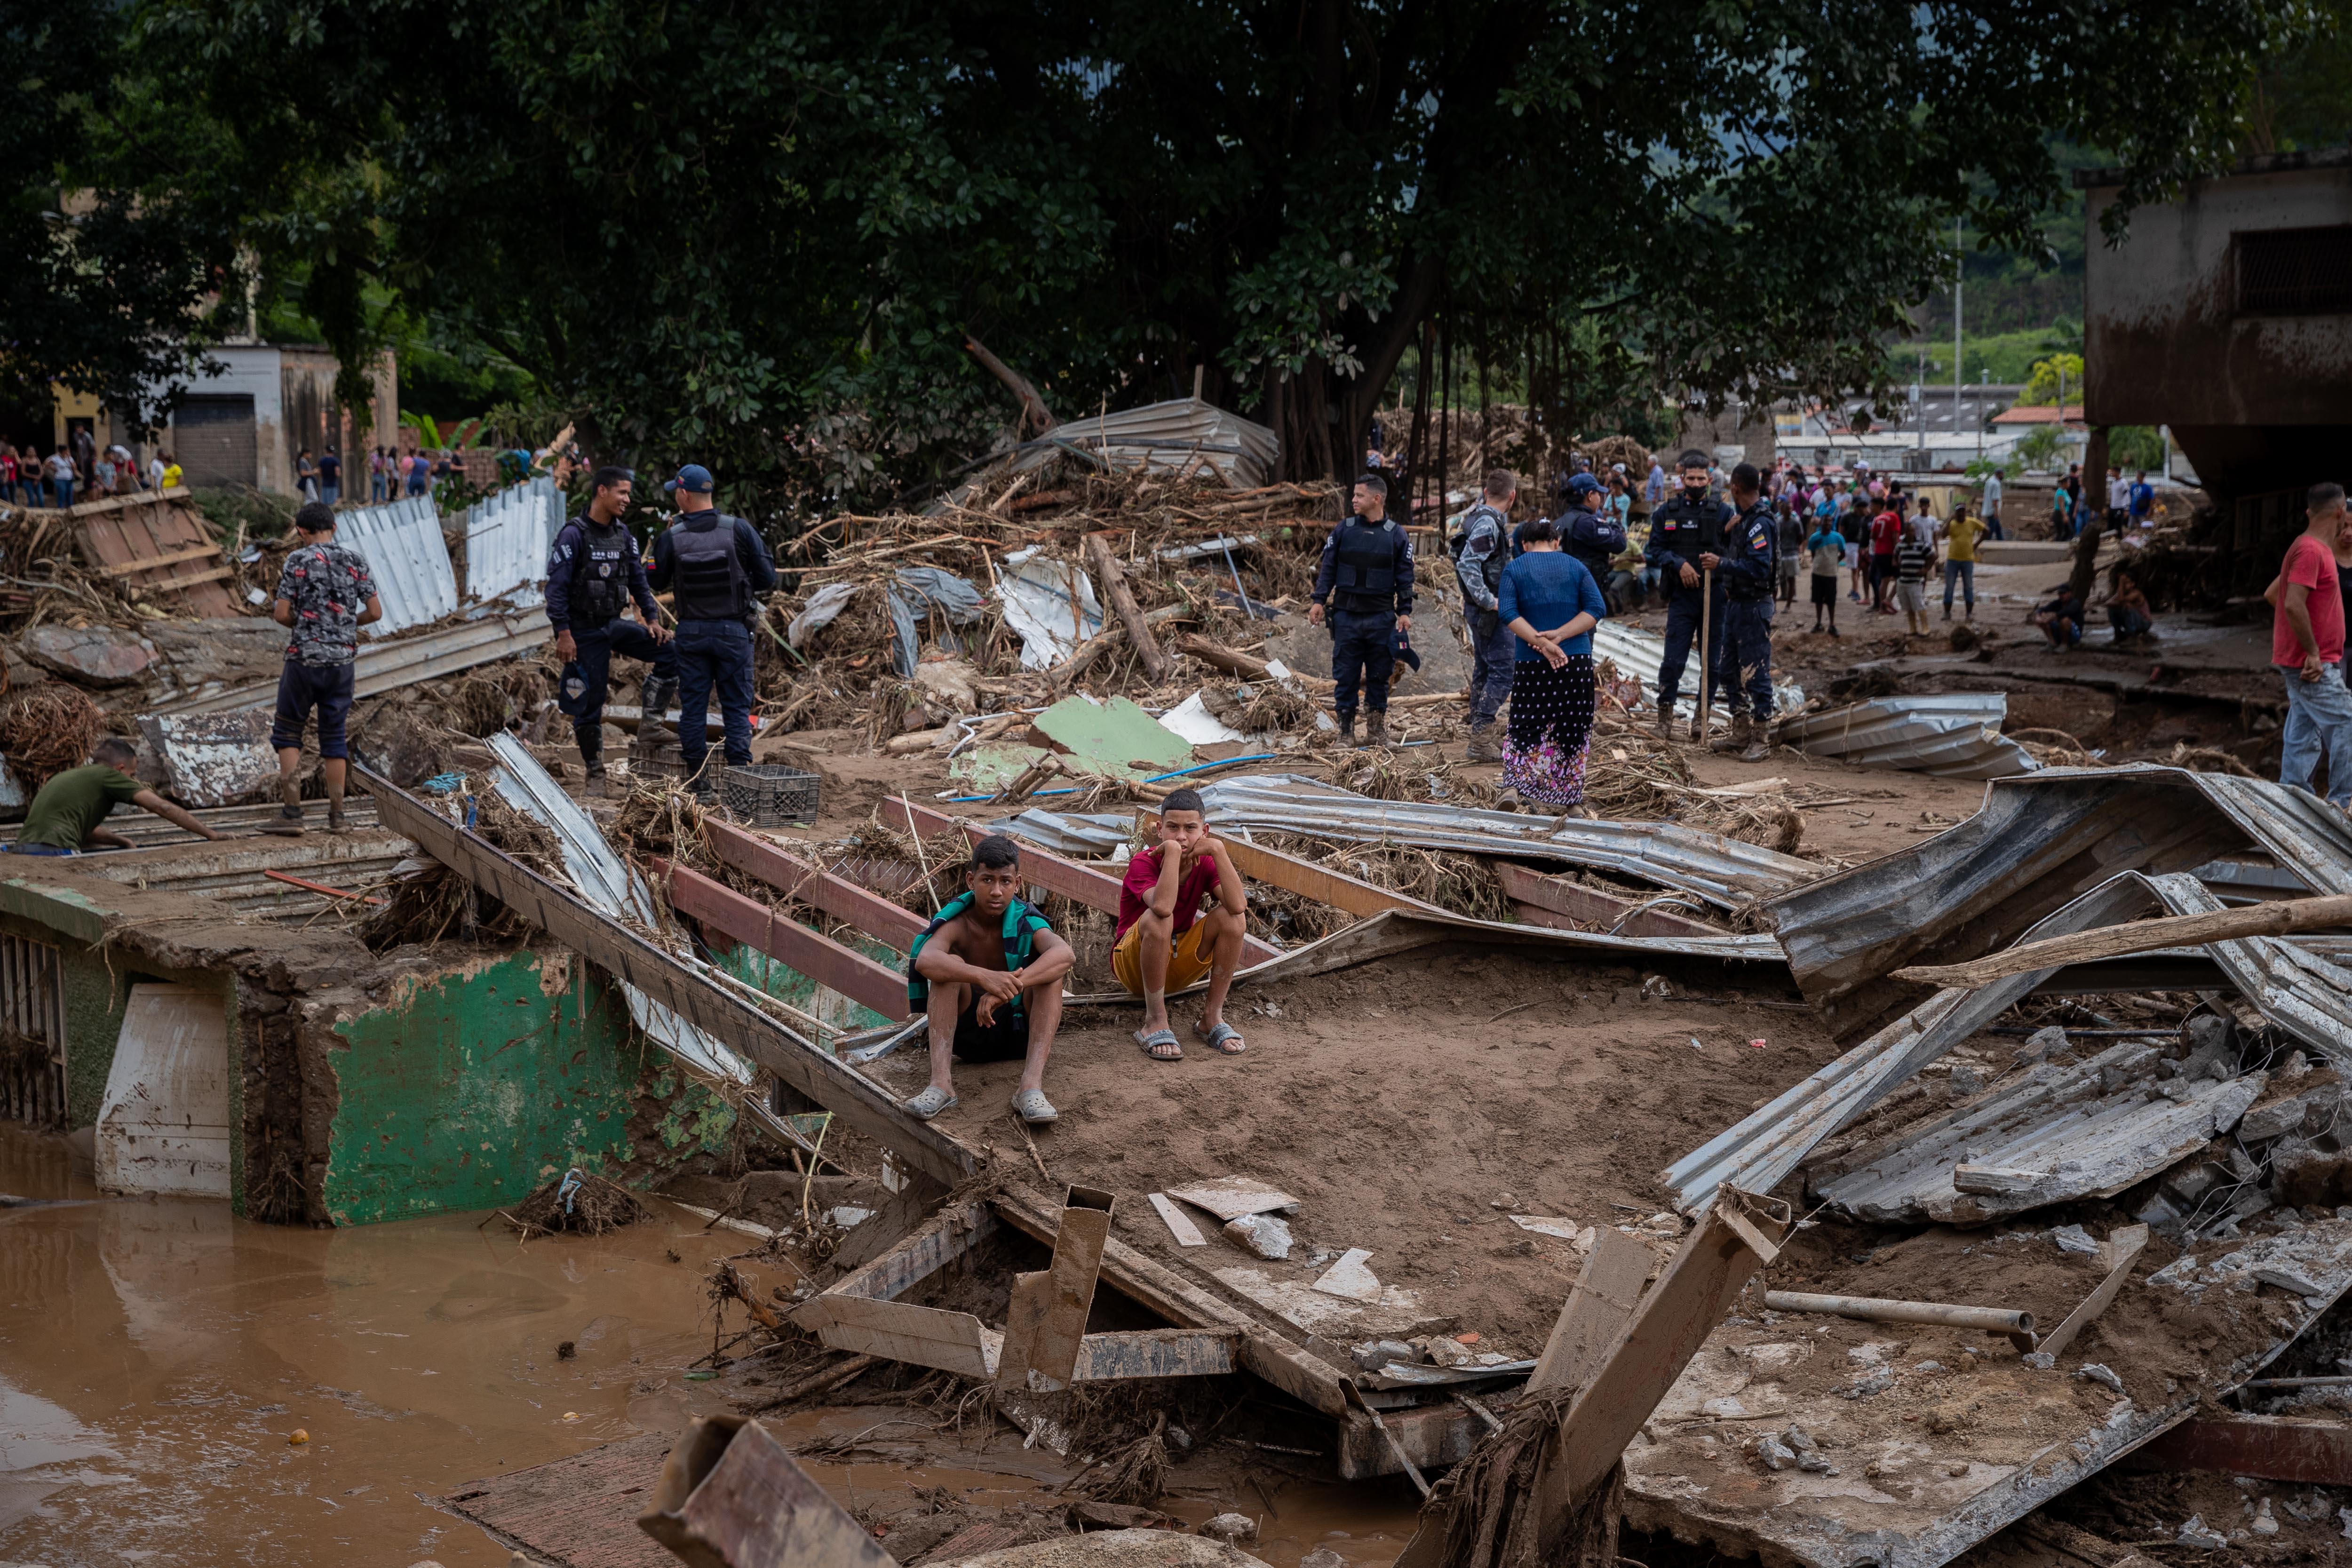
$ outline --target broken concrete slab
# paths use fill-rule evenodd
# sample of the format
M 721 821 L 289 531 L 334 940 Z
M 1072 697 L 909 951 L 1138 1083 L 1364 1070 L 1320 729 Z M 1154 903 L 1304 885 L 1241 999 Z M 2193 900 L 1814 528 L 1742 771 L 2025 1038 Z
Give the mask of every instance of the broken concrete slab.
M 37 626 L 18 637 L 16 647 L 26 658 L 54 674 L 80 684 L 100 687 L 117 687 L 136 683 L 155 661 L 153 647 L 144 638 L 110 626 L 99 625 L 78 628 L 52 624 Z
M 1204 1209 L 1223 1222 L 1252 1214 L 1296 1211 L 1299 1200 L 1265 1183 L 1244 1176 L 1225 1176 L 1166 1188 L 1168 1194 Z
M 1239 1266 L 1212 1269 L 1213 1277 L 1234 1293 L 1259 1305 L 1303 1332 L 1337 1342 L 1382 1338 L 1404 1339 L 1450 1327 L 1450 1320 L 1425 1311 L 1417 1293 L 1393 1286 L 1383 1286 L 1376 1301 L 1355 1301 L 1318 1293 L 1304 1283 L 1275 1279 L 1259 1268 Z
M 142 734 L 163 761 L 171 794 L 183 805 L 204 807 L 235 805 L 275 789 L 279 771 L 278 756 L 269 743 L 274 715 L 265 709 L 232 712 L 191 714 L 144 714 L 136 720 Z
M 1838 1174 L 1812 1179 L 1817 1194 L 1837 1213 L 1861 1220 L 1971 1226 L 2048 1205 L 2115 1194 L 2200 1150 L 2212 1137 L 2234 1126 L 2267 1080 L 2259 1073 L 2224 1082 L 2156 1079 L 2157 1052 L 2146 1045 L 2126 1042 L 2078 1065 L 2040 1064 L 2021 1080 L 1952 1110 L 1915 1122 L 1836 1161 Z

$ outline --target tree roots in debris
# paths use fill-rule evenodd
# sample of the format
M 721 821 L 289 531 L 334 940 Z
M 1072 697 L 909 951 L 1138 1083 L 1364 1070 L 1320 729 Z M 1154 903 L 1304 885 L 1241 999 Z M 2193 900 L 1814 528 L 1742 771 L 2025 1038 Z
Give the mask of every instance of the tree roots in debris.
M 1072 1483 L 1081 1495 L 1099 1501 L 1148 1508 L 1162 1494 L 1171 1459 L 1161 1435 L 1166 1424 L 1166 1414 L 1157 1413 L 1147 1434 L 1106 1454 Z
M 1615 1568 L 1623 1479 L 1622 1465 L 1614 1468 L 1575 1508 L 1566 1529 L 1554 1540 L 1538 1539 L 1538 1484 L 1546 1466 L 1558 1461 L 1565 1394 L 1526 1400 L 1506 1415 L 1501 1430 L 1487 1435 L 1463 1462 L 1434 1484 L 1423 1510 L 1423 1529 L 1438 1531 L 1442 1568 Z
M 525 1238 L 555 1234 L 601 1235 L 654 1216 L 651 1209 L 632 1193 L 602 1177 L 575 1169 L 530 1194 L 522 1203 L 499 1214 Z
M 537 665 L 518 661 L 467 674 L 451 689 L 446 703 L 448 723 L 472 736 L 488 736 L 518 724 L 536 712 L 551 694 L 548 678 Z
M 9 697 L 0 708 L 0 752 L 28 791 L 37 789 L 53 775 L 83 763 L 102 728 L 102 713 L 89 697 L 75 688 L 58 682 L 30 688 Z
M 435 942 L 451 937 L 506 943 L 520 940 L 531 928 L 494 899 L 476 892 L 461 873 L 436 863 L 402 878 L 391 886 L 387 903 L 362 928 L 361 936 L 373 951 L 383 952 L 404 943 Z M 558 880 L 565 879 L 560 841 L 551 828 L 509 805 L 481 776 L 470 776 L 464 790 L 446 797 L 461 809 L 469 796 L 474 813 L 474 831 L 485 840 L 531 868 Z

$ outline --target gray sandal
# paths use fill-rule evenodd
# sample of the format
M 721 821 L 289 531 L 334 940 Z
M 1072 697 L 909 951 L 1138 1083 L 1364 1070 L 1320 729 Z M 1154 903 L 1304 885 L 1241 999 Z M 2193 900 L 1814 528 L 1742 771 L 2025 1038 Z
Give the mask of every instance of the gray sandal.
M 1141 1030 L 1134 1031 L 1134 1037 L 1144 1053 L 1153 1060 L 1173 1062 L 1184 1059 L 1181 1043 L 1172 1029 L 1163 1027 L 1147 1035 Z
M 1057 1121 L 1058 1112 L 1040 1089 L 1024 1089 L 1013 1096 L 1012 1108 L 1024 1122 L 1034 1125 L 1042 1125 Z
M 1246 1044 L 1240 1031 L 1228 1023 L 1222 1021 L 1213 1026 L 1195 1026 L 1195 1032 L 1202 1039 L 1223 1054 L 1231 1055 L 1243 1054 L 1246 1048 Z
M 941 1089 L 935 1086 L 928 1086 L 915 1096 L 902 1102 L 902 1109 L 919 1120 L 929 1121 L 946 1110 L 955 1108 L 960 1102 L 959 1098 L 950 1091 Z

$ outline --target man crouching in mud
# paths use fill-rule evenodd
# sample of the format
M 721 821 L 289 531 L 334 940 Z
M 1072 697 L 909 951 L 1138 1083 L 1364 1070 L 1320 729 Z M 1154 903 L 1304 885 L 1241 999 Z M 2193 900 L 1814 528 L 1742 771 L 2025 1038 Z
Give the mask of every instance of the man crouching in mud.
M 924 1007 L 929 1022 L 930 1084 L 902 1107 L 924 1121 L 960 1103 L 951 1084 L 951 1058 L 975 1062 L 1023 1059 L 1025 1066 L 1012 1106 L 1026 1123 L 1052 1123 L 1059 1114 L 1042 1091 L 1042 1079 L 1062 1012 L 1061 983 L 1075 963 L 1075 952 L 1035 909 L 1019 899 L 1018 848 L 1009 837 L 993 834 L 976 844 L 967 872 L 968 891 L 950 900 L 914 944 L 908 968 L 910 1005 Z

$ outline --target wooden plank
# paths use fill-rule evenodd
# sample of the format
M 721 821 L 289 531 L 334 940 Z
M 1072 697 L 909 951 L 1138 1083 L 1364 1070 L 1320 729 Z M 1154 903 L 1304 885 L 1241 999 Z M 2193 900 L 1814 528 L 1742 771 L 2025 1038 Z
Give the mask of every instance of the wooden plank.
M 677 1435 L 653 1431 L 542 1463 L 457 1484 L 436 1500 L 454 1513 L 486 1527 L 501 1540 L 528 1548 L 532 1561 L 607 1568 L 677 1568 L 677 1560 L 640 1529 L 636 1522 Z
M 68 510 L 68 515 L 76 518 L 100 515 L 132 507 L 151 505 L 163 501 L 186 500 L 191 493 L 185 486 L 175 486 L 160 491 L 143 490 L 93 501 L 79 502 Z
M 1220 1375 L 1236 1370 L 1243 1335 L 1236 1330 L 1168 1329 L 1164 1330 L 1087 1334 L 1079 1343 L 1072 1381 L 1079 1382 L 1192 1375 Z
M 108 576 L 119 576 L 132 573 L 182 563 L 185 562 L 220 554 L 222 547 L 216 543 L 206 543 L 188 547 L 159 555 L 102 568 L 101 574 Z
M 2102 1245 L 2101 1257 L 2110 1269 L 2105 1279 L 2059 1327 L 2036 1343 L 2034 1348 L 2055 1356 L 2063 1353 L 2084 1328 L 2096 1320 L 2112 1303 L 2149 1240 L 2150 1227 L 2145 1224 L 2118 1227 Z
M 1648 1246 L 1606 1224 L 1596 1226 L 1593 1245 L 1557 1320 L 1527 1385 L 1530 1393 L 1558 1388 L 1579 1388 L 1589 1379 L 1633 1314 L 1653 1261 Z
M 1344 1420 L 1350 1409 L 1338 1368 L 1289 1342 L 1238 1310 L 1112 1237 L 1105 1246 L 1100 1279 L 1123 1294 L 1178 1327 L 1239 1330 L 1244 1335 L 1241 1360 L 1243 1368 L 1323 1415 Z M 1033 1194 L 1015 1185 L 991 1200 L 998 1216 L 1036 1239 L 1052 1243 L 1055 1225 L 1045 1205 Z
M 1170 663 L 1126 582 L 1123 568 L 1100 534 L 1087 534 L 1082 547 L 1102 586 L 1108 602 L 1133 642 L 1149 680 L 1155 685 L 1166 679 Z
M 803 974 L 897 1022 L 910 1016 L 904 976 L 791 919 L 687 868 L 656 858 L 652 868 L 674 911 L 780 961 Z
M 1045 1393 L 1066 1388 L 1073 1381 L 1116 1202 L 1111 1192 L 1071 1184 L 1057 1224 L 1052 1261 L 1045 1271 L 1016 1275 L 999 1376 L 1000 1385 Z
M 727 989 L 451 821 L 373 771 L 354 763 L 353 773 L 377 805 L 382 824 L 406 837 L 526 921 L 687 1021 L 727 1042 L 842 1121 L 889 1149 L 908 1164 L 951 1188 L 981 1167 L 978 1152 L 942 1129 L 908 1116 L 887 1091 Z
M 992 1379 L 1003 1336 L 985 1328 L 973 1314 L 918 1306 L 906 1302 L 852 1296 L 824 1296 L 826 1321 L 815 1331 L 825 1346 L 936 1368 L 983 1381 Z
M 236 574 L 236 567 L 225 564 L 202 573 L 141 582 L 131 584 L 143 592 L 180 591 L 198 584 L 229 578 Z
M 707 844 L 722 861 L 776 888 L 781 894 L 853 925 L 866 934 L 906 952 L 929 923 L 916 914 L 787 851 L 771 840 L 706 816 L 703 828 Z
M 971 1204 L 942 1210 L 874 1260 L 835 1281 L 826 1291 L 787 1314 L 800 1323 L 803 1314 L 815 1318 L 815 1303 L 830 1296 L 854 1295 L 877 1300 L 894 1300 L 994 1233 L 998 1223 L 993 1212 L 985 1204 Z
M 1154 1193 L 1148 1195 L 1149 1200 L 1180 1247 L 1193 1247 L 1206 1245 L 1206 1239 L 1193 1221 L 1165 1194 Z
M 2352 1486 L 2352 1425 L 2336 1418 L 2244 1415 L 2225 1418 L 2201 1418 L 2186 1422 L 2136 1449 L 2120 1462 L 2124 1468 L 2137 1470 L 2201 1470 L 2280 1481 L 2342 1487 Z
M 215 552 L 220 548 L 201 521 L 176 500 L 143 495 L 90 503 L 89 512 L 75 508 L 78 546 L 93 565 L 107 567 L 130 564 L 202 544 Z M 200 574 L 178 584 L 153 576 L 163 567 L 139 567 L 124 574 L 134 587 L 180 594 L 187 608 L 201 616 L 229 616 L 237 611 L 234 600 L 214 574 Z M 233 568 L 218 575 L 233 575 Z
M 1727 933 L 1719 928 L 1660 907 L 1643 910 L 1626 918 L 1643 900 L 1617 896 L 1560 876 L 1544 874 L 1513 862 L 1493 860 L 1505 893 L 1514 900 L 1605 929 L 1625 922 L 1617 934 L 1632 936 L 1722 936 Z M 1553 924 L 1549 921 L 1531 921 L 1528 923 Z M 1554 929 L 1584 929 L 1570 925 Z

